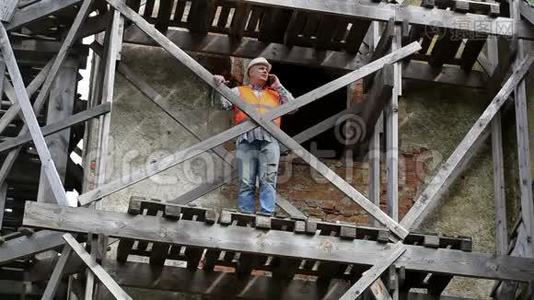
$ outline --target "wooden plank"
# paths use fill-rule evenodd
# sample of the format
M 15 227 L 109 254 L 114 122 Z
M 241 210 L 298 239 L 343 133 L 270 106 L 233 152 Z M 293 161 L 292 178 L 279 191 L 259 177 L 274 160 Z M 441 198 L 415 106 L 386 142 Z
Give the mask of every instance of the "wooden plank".
M 364 65 L 369 60 L 367 55 L 363 60 L 359 55 L 355 57 L 339 51 L 321 50 L 296 46 L 288 47 L 282 44 L 272 43 L 263 43 L 251 38 L 243 37 L 238 44 L 230 38 L 219 34 L 208 34 L 204 37 L 177 30 L 170 29 L 166 35 L 172 41 L 182 49 L 195 52 L 251 58 L 262 56 L 273 62 L 277 62 L 343 70 L 354 70 Z M 434 82 L 479 88 L 485 86 L 485 78 L 482 72 L 474 71 L 467 73 L 455 67 L 443 66 L 441 73 L 433 71 L 426 63 L 412 62 L 403 66 L 403 76 L 407 78 Z M 145 34 L 135 27 L 130 27 L 125 34 L 125 42 L 146 45 L 155 45 L 154 41 Z
M 463 32 L 488 34 L 512 37 L 514 29 L 512 27 L 513 21 L 509 18 L 499 17 L 495 18 L 488 16 L 473 14 L 465 14 L 448 10 L 436 9 L 428 9 L 421 7 L 411 5 L 401 6 L 394 6 L 380 5 L 369 0 L 348 3 L 342 0 L 332 0 L 327 3 L 319 0 L 244 0 L 244 2 L 271 7 L 289 8 L 298 11 L 331 14 L 342 16 L 353 17 L 379 21 L 388 21 L 391 17 L 397 23 L 407 22 L 411 25 L 432 26 L 439 24 L 439 28 L 454 30 L 459 30 Z M 534 39 L 534 34 L 533 30 L 528 28 L 525 24 L 521 24 L 516 29 L 519 38 L 526 39 Z M 475 24 L 488 24 L 483 28 Z M 466 19 L 469 21 L 466 26 Z
M 450 31 L 441 32 L 438 36 L 438 39 L 433 48 L 428 63 L 432 66 L 438 68 L 443 66 L 443 64 L 453 58 L 461 45 L 462 39 L 455 37 Z
M 270 42 L 283 43 L 284 39 L 284 34 L 289 25 L 292 13 L 290 10 L 283 9 L 277 8 L 265 8 L 264 11 L 264 17 L 263 17 L 258 38 L 259 41 L 264 42 Z
M 64 243 L 61 237 L 62 234 L 54 231 L 43 230 L 35 233 L 29 236 L 24 236 L 6 241 L 3 245 L 0 246 L 0 264 L 1 264 L 22 258 L 58 247 L 64 244 Z
M 470 87 L 471 88 L 483 88 L 486 86 L 487 78 L 484 73 L 474 70 L 468 73 L 459 68 L 443 66 L 440 70 L 436 70 L 426 63 L 414 61 L 412 61 L 408 64 L 403 64 L 402 76 L 406 79 L 413 79 L 449 85 Z
M 351 287 L 345 293 L 340 299 L 344 300 L 355 299 L 359 297 L 366 289 L 378 279 L 380 275 L 390 267 L 406 250 L 403 244 L 399 242 L 388 252 L 390 252 L 385 259 L 378 264 L 376 264 L 364 273 L 362 277 Z
M 243 36 L 247 20 L 248 14 L 250 11 L 250 6 L 241 3 L 237 3 L 234 13 L 231 25 L 230 24 L 230 29 L 229 36 L 239 40 Z
M 112 294 L 116 299 L 132 299 L 113 279 L 91 256 L 74 238 L 72 235 L 67 233 L 63 235 L 63 239 L 82 260 L 94 274 L 106 287 Z
M 213 16 L 214 0 L 203 0 L 201 1 L 192 1 L 190 10 L 188 18 L 188 27 L 190 31 L 203 34 L 207 32 L 210 25 L 210 21 L 211 21 L 210 17 Z
M 495 116 L 492 122 L 491 127 L 492 154 L 493 160 L 494 199 L 495 207 L 495 220 L 496 228 L 495 226 L 496 240 L 496 254 L 503 255 L 507 254 L 508 248 L 508 235 L 506 215 L 506 200 L 505 189 L 504 166 L 501 120 L 501 115 L 499 111 Z
M 157 216 L 131 215 L 125 213 L 104 211 L 80 207 L 63 207 L 52 204 L 27 201 L 23 223 L 26 226 L 52 229 L 73 232 L 92 232 L 118 238 L 125 238 L 213 249 L 315 260 L 349 263 L 369 266 L 377 264 L 387 258 L 393 244 L 359 239 L 349 240 L 338 237 L 319 235 L 311 236 L 292 232 L 275 230 L 265 231 L 245 226 L 228 226 L 220 224 L 207 225 L 202 222 L 184 220 L 174 221 Z M 534 275 L 534 259 L 508 256 L 497 256 L 493 254 L 468 252 L 449 249 L 436 249 L 412 245 L 404 245 L 406 252 L 396 263 L 396 267 L 412 271 L 431 272 L 462 276 L 504 280 L 529 281 Z M 335 251 L 325 249 L 324 245 L 335 245 Z M 195 235 L 185 233 L 195 232 Z M 61 223 L 56 221 L 62 219 Z
M 298 36 L 302 31 L 306 23 L 307 14 L 297 11 L 293 11 L 286 31 L 284 35 L 284 44 L 290 45 L 294 45 L 298 40 Z
M 63 205 L 68 205 L 65 192 L 50 153 L 40 130 L 40 128 L 33 110 L 27 93 L 26 92 L 20 71 L 18 67 L 10 44 L 8 35 L 3 24 L 0 24 L 0 47 L 2 51 L 6 65 L 14 85 L 15 91 L 17 95 L 18 102 L 24 115 L 25 120 L 35 145 L 46 174 L 57 202 Z
M 357 54 L 359 50 L 365 36 L 371 24 L 370 21 L 358 19 L 354 19 L 351 23 L 352 23 L 351 29 L 350 29 L 346 38 L 345 45 L 345 50 L 349 53 L 353 54 Z
M 7 22 L 9 22 L 13 16 L 19 0 L 5 0 L 0 3 L 0 21 Z
M 82 122 L 84 122 L 101 115 L 109 112 L 111 107 L 109 103 L 105 103 L 100 105 L 71 116 L 67 118 L 57 122 L 42 127 L 43 136 L 47 136 L 53 134 L 62 130 L 73 126 Z M 30 134 L 26 133 L 25 135 L 8 140 L 0 144 L 0 153 L 7 151 L 32 141 Z
M 60 1 L 54 0 L 42 0 L 38 2 L 26 7 L 17 10 L 15 14 L 9 23 L 5 25 L 6 29 L 9 31 L 14 30 L 26 24 L 57 12 L 68 7 L 78 3 L 83 0 L 64 0 Z
M 201 153 L 206 150 L 221 144 L 226 141 L 256 127 L 251 121 L 246 121 L 189 148 L 178 152 L 151 165 L 150 169 L 140 171 L 130 174 L 119 180 L 113 181 L 98 189 L 86 193 L 79 196 L 79 201 L 84 205 L 109 194 L 149 177 Z M 386 56 L 370 64 L 363 68 L 348 74 L 336 80 L 336 84 L 330 85 L 329 89 L 314 90 L 285 105 L 274 110 L 264 118 L 271 117 L 274 119 L 305 105 L 351 82 L 369 74 L 381 68 L 385 64 L 402 58 L 417 50 L 417 45 L 404 47 L 402 51 Z M 175 48 L 175 44 L 167 40 L 166 47 Z M 161 39 L 164 38 L 158 33 Z M 131 13 L 129 16 L 135 17 Z
M 72 252 L 72 248 L 68 246 L 65 246 L 56 264 L 48 281 L 45 291 L 44 291 L 41 300 L 53 300 L 55 297 L 55 295 L 61 281 L 61 279 L 68 260 Z
M 519 176 L 519 186 L 521 201 L 521 218 L 524 226 L 526 237 L 524 240 L 524 255 L 527 257 L 534 257 L 534 243 L 533 239 L 534 231 L 534 209 L 530 155 L 529 121 L 527 107 L 527 100 L 526 81 L 524 77 L 515 88 L 514 92 L 515 100 L 514 98 L 516 124 Z M 514 59 L 513 64 L 514 73 L 523 68 L 523 59 L 527 54 L 527 46 L 523 40 L 517 41 L 517 54 Z M 510 16 L 518 23 L 521 18 L 521 2 L 517 0 L 510 3 L 509 7 L 510 11 Z M 528 285 L 530 290 L 534 289 L 533 282 Z
M 174 0 L 160 0 L 157 18 L 155 25 L 156 29 L 157 29 L 162 32 L 165 32 L 169 26 L 172 9 L 173 4 Z
M 56 120 L 63 120 L 72 115 L 76 95 L 77 85 L 78 67 L 73 67 L 63 66 L 59 71 L 50 89 L 47 109 L 47 125 Z M 64 184 L 67 168 L 67 162 L 69 158 L 69 144 L 71 133 L 70 128 L 66 128 L 61 131 L 48 136 L 45 141 L 61 180 Z M 54 196 L 50 185 L 45 178 L 45 168 L 41 168 L 37 197 L 37 201 L 51 202 L 54 201 Z
M 400 63 L 398 62 L 393 64 L 393 87 L 391 97 L 385 109 L 386 127 L 386 174 L 387 178 L 386 201 L 388 210 L 388 214 L 393 220 L 398 221 L 398 201 L 399 193 L 398 189 L 399 179 L 399 120 L 398 112 L 399 108 L 399 96 L 402 90 L 401 72 L 402 70 Z M 394 37 L 391 43 L 391 52 L 398 50 L 401 46 L 401 27 L 397 24 L 394 28 Z
M 428 213 L 430 209 L 436 205 L 440 195 L 443 191 L 450 183 L 453 173 L 462 162 L 464 157 L 487 128 L 495 115 L 506 101 L 517 84 L 519 84 L 534 60 L 534 57 L 530 56 L 522 60 L 521 68 L 515 71 L 505 83 L 480 117 L 471 128 L 464 138 L 444 164 L 440 168 L 428 185 L 418 198 L 410 210 L 405 216 L 401 222 L 404 227 L 411 228 L 418 225 Z
M 463 70 L 470 71 L 472 70 L 473 66 L 476 61 L 487 40 L 469 39 L 466 44 L 464 49 L 461 55 L 461 67 Z
M 380 185 L 380 179 L 381 175 L 380 168 L 380 134 L 382 130 L 383 124 L 383 114 L 380 114 L 378 120 L 373 128 L 374 128 L 369 144 L 369 174 L 368 197 L 376 206 L 380 206 L 380 196 L 381 192 Z M 380 226 L 378 222 L 374 219 L 370 221 L 372 225 L 376 227 Z
M 0 187 L 0 230 L 2 229 L 2 225 L 4 214 L 5 205 L 7 198 L 7 183 L 5 182 L 3 182 Z
M 337 299 L 350 287 L 350 283 L 345 280 L 334 279 L 330 291 L 326 292 L 313 282 L 296 279 L 289 282 L 278 282 L 267 276 L 253 276 L 243 278 L 231 273 L 192 271 L 177 267 L 165 266 L 159 270 L 155 270 L 147 264 L 131 262 L 124 264 L 111 262 L 103 267 L 123 286 L 164 291 L 182 292 L 202 295 L 219 299 L 233 299 L 238 297 L 242 299 L 273 299 L 273 295 L 277 295 L 277 299 L 319 299 L 330 300 Z M 431 300 L 436 298 L 428 294 L 414 293 L 409 293 L 406 299 L 421 300 Z M 474 300 L 465 298 L 442 296 L 440 300 Z

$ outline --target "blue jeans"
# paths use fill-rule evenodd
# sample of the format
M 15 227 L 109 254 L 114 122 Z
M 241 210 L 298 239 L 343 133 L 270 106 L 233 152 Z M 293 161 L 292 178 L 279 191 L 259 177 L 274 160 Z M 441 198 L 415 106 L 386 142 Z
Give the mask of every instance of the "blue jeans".
M 239 180 L 238 206 L 240 211 L 246 213 L 255 213 L 255 205 L 256 177 L 259 182 L 259 187 L 260 213 L 271 214 L 275 211 L 276 195 L 276 184 L 280 152 L 278 141 L 271 142 L 262 140 L 255 140 L 251 142 L 244 140 L 237 145 L 236 155 Z

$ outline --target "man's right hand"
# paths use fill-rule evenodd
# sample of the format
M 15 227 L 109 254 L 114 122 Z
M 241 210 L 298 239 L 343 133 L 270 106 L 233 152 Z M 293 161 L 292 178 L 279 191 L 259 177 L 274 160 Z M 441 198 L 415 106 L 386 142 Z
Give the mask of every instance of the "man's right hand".
M 222 75 L 213 75 L 213 79 L 217 86 L 218 86 L 222 84 L 228 84 L 229 82 L 229 81 L 225 79 Z

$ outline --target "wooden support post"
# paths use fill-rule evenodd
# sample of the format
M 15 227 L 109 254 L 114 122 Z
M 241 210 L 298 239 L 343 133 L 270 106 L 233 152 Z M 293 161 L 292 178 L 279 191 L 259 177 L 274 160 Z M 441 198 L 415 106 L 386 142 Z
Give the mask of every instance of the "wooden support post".
M 493 168 L 495 210 L 496 238 L 496 253 L 500 255 L 506 255 L 508 250 L 508 236 L 506 214 L 506 197 L 505 192 L 504 163 L 502 139 L 501 116 L 500 112 L 497 112 L 491 123 L 491 136 L 492 146 Z
M 369 178 L 368 197 L 376 206 L 380 207 L 380 196 L 381 192 L 380 183 L 381 176 L 380 163 L 380 135 L 382 131 L 383 127 L 383 114 L 381 114 L 378 120 L 375 125 L 369 144 Z M 380 226 L 380 224 L 377 220 L 373 219 L 371 224 L 376 227 Z
M 48 281 L 46 288 L 41 299 L 44 300 L 53 300 L 62 277 L 65 267 L 70 256 L 72 251 L 71 247 L 66 245 L 63 249 L 59 258 Z
M 39 155 L 42 164 L 57 202 L 63 205 L 68 205 L 65 192 L 51 156 L 43 137 L 35 115 L 32 109 L 30 101 L 25 89 L 21 74 L 19 69 L 12 49 L 10 44 L 8 35 L 3 24 L 0 24 L 0 45 L 8 71 L 13 82 L 18 102 L 24 115 L 25 120 Z
M 380 275 L 392 265 L 406 250 L 402 243 L 398 242 L 393 248 L 390 255 L 380 263 L 375 265 L 365 272 L 361 278 L 347 291 L 345 293 L 340 299 L 345 300 L 352 300 L 357 298 L 372 284 L 378 279 Z
M 521 202 L 521 216 L 526 229 L 525 254 L 526 257 L 534 257 L 534 206 L 532 186 L 532 180 L 530 156 L 529 133 L 529 123 L 527 109 L 526 80 L 523 78 L 514 89 L 515 102 L 516 129 L 518 149 L 519 175 L 519 182 Z M 522 0 L 511 0 L 510 7 L 510 14 L 516 23 L 519 23 L 521 19 L 521 4 Z M 525 56 L 524 41 L 518 40 L 517 56 L 514 62 L 514 72 L 522 68 L 522 60 Z
M 393 232 L 399 237 L 404 238 L 408 232 L 406 231 L 374 205 L 356 190 L 302 147 L 269 121 L 265 121 L 272 115 L 286 108 L 300 106 L 308 103 L 298 103 L 294 101 L 288 103 L 271 112 L 263 118 L 253 111 L 250 106 L 241 100 L 238 96 L 233 93 L 225 86 L 218 86 L 213 80 L 213 75 L 204 68 L 159 32 L 147 23 L 143 18 L 119 1 L 115 0 L 107 0 L 113 7 L 118 10 L 138 27 L 153 38 L 158 43 L 172 55 L 193 71 L 206 82 L 243 111 L 254 121 L 260 125 L 281 142 L 310 164 L 316 170 L 331 181 L 338 188 L 372 215 L 377 218 Z M 333 84 L 330 84 L 320 89 L 331 92 Z M 242 123 L 232 128 L 236 128 L 245 123 Z M 419 48 L 417 43 L 414 44 L 415 48 Z M 349 81 L 343 85 L 353 82 Z M 121 186 L 125 186 L 122 182 Z
M 51 124 L 53 121 L 66 119 L 72 114 L 76 92 L 77 79 L 78 71 L 77 67 L 63 66 L 59 71 L 51 87 L 48 103 L 47 124 Z M 51 154 L 51 158 L 54 162 L 61 180 L 63 183 L 65 179 L 67 163 L 69 155 L 70 128 L 67 128 L 46 138 L 46 143 Z M 45 178 L 45 170 L 42 166 L 37 197 L 37 201 L 54 203 L 54 197 L 49 183 Z
M 447 160 L 441 167 L 418 198 L 410 210 L 402 220 L 401 223 L 405 228 L 413 228 L 422 222 L 423 218 L 428 214 L 429 210 L 437 205 L 437 202 L 442 193 L 449 185 L 455 177 L 454 175 L 462 164 L 466 155 L 479 140 L 489 126 L 492 119 L 506 101 L 514 89 L 522 80 L 528 70 L 534 61 L 534 56 L 529 56 L 521 61 L 521 67 L 515 71 L 505 83 L 480 117 L 471 128 L 462 141 Z
M 110 26 L 107 33 L 107 52 L 105 56 L 105 61 L 101 103 L 107 103 L 112 104 L 115 78 L 116 63 L 122 47 L 122 40 L 124 25 L 124 20 L 119 11 L 114 10 Z M 106 160 L 108 159 L 109 145 L 109 137 L 111 122 L 111 114 L 100 116 L 99 121 L 98 142 L 98 150 L 96 167 L 97 169 L 96 178 L 97 186 L 103 185 L 106 180 Z M 99 234 L 96 240 L 91 238 L 90 241 L 92 243 L 91 258 L 94 259 L 97 257 L 103 261 L 105 260 L 105 248 L 107 237 Z M 94 279 L 90 274 L 88 274 L 85 293 L 86 298 L 93 298 Z M 97 202 L 95 205 L 97 209 L 102 205 Z
M 98 264 L 90 254 L 86 252 L 84 248 L 76 241 L 72 235 L 67 233 L 63 235 L 63 239 L 82 260 L 88 267 L 91 271 L 106 287 L 112 294 L 116 299 L 132 299 L 113 279 L 102 267 L 100 264 Z
M 398 105 L 399 95 L 401 94 L 402 74 L 401 75 L 402 70 L 401 63 L 397 62 L 393 64 L 393 81 L 394 85 L 391 97 L 385 111 L 386 121 L 386 167 L 387 187 L 386 200 L 389 216 L 398 222 L 398 170 L 399 160 L 398 137 Z M 401 26 L 395 24 L 393 38 L 391 44 L 391 51 L 395 51 L 401 47 L 402 39 Z

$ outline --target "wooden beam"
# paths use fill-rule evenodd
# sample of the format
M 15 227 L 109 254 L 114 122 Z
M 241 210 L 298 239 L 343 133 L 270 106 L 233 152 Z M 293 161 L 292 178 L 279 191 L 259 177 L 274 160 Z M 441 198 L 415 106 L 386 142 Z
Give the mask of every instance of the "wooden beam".
M 338 15 L 339 16 L 355 17 L 379 21 L 387 21 L 392 18 L 396 23 L 407 22 L 411 25 L 418 25 L 428 27 L 437 27 L 452 30 L 456 30 L 473 33 L 481 33 L 511 37 L 514 33 L 513 21 L 509 18 L 499 17 L 495 18 L 489 16 L 469 13 L 465 14 L 449 10 L 437 9 L 431 9 L 410 5 L 403 6 L 389 5 L 383 5 L 367 0 L 348 3 L 342 0 L 333 0 L 326 2 L 318 0 L 245 0 L 245 2 L 264 6 L 286 8 L 293 9 L 299 11 Z M 523 23 L 519 23 L 515 30 L 519 38 L 526 39 L 534 39 L 534 30 L 528 27 Z M 481 28 L 476 24 L 487 24 L 487 27 Z
M 251 227 L 229 226 L 216 223 L 211 225 L 201 222 L 189 220 L 174 221 L 157 216 L 138 215 L 134 216 L 125 213 L 105 211 L 79 207 L 63 207 L 52 204 L 27 201 L 24 214 L 23 226 L 46 228 L 63 231 L 84 233 L 91 232 L 113 237 L 198 247 L 256 254 L 349 263 L 371 266 L 379 263 L 388 257 L 392 244 L 360 239 L 346 240 L 339 237 L 320 235 L 316 234 L 311 236 L 292 232 L 273 230 L 265 231 Z M 528 281 L 534 277 L 534 259 L 481 253 L 474 253 L 449 249 L 436 249 L 412 245 L 404 245 L 406 252 L 396 263 L 397 268 L 403 267 L 407 270 L 439 273 L 462 276 L 503 280 Z M 328 247 L 324 245 L 335 245 L 335 251 Z
M 30 102 L 29 98 L 24 86 L 22 76 L 16 62 L 9 40 L 8 35 L 3 24 L 0 24 L 0 45 L 8 71 L 13 82 L 18 102 L 24 115 L 25 120 L 35 145 L 52 190 L 57 202 L 63 205 L 68 205 L 68 201 L 56 168 L 46 144 Z
M 47 136 L 53 134 L 62 130 L 73 126 L 82 122 L 84 122 L 101 115 L 109 112 L 111 108 L 110 103 L 105 103 L 98 106 L 91 108 L 62 120 L 42 127 L 42 132 L 44 136 Z M 0 144 L 0 153 L 7 151 L 32 141 L 30 134 L 26 133 L 25 135 L 18 137 L 10 139 Z
M 527 98 L 526 81 L 524 78 L 515 86 L 514 96 L 517 144 L 518 156 L 519 178 L 519 185 L 521 201 L 521 215 L 525 228 L 526 237 L 525 242 L 525 256 L 530 257 L 534 257 L 534 206 L 532 184 L 531 164 L 529 134 L 529 121 L 527 109 Z M 517 55 L 514 60 L 513 65 L 514 73 L 522 68 L 523 58 L 527 55 L 524 41 L 520 40 L 511 41 L 517 43 Z M 510 11 L 510 15 L 516 22 L 520 22 L 521 18 L 521 4 L 522 0 L 512 0 L 509 5 Z M 529 290 L 534 289 L 534 281 L 529 284 Z
M 197 270 L 193 271 L 178 267 L 164 266 L 155 270 L 151 265 L 144 263 L 128 262 L 124 263 L 110 262 L 103 266 L 117 281 L 121 286 L 172 292 L 181 292 L 204 295 L 220 299 L 233 299 L 237 297 L 244 299 L 273 299 L 273 294 L 278 299 L 289 299 L 293 300 L 304 299 L 312 300 L 317 299 L 331 300 L 338 299 L 346 289 L 350 288 L 350 282 L 340 279 L 333 279 L 330 291 L 326 292 L 318 285 L 313 282 L 296 279 L 286 282 L 281 282 L 266 276 L 253 276 L 241 278 L 232 273 L 225 273 Z M 407 299 L 416 300 L 434 300 L 435 296 L 419 293 L 409 293 Z M 472 299 L 441 296 L 439 300 L 474 300 Z
M 310 48 L 295 46 L 291 47 L 277 43 L 266 43 L 258 41 L 252 38 L 244 37 L 240 40 L 235 40 L 223 35 L 211 33 L 201 36 L 179 30 L 169 29 L 165 36 L 179 47 L 188 51 L 238 57 L 251 58 L 262 56 L 270 61 L 347 71 L 358 69 L 370 61 L 368 55 L 364 56 L 360 55 L 353 56 L 341 51 L 320 51 Z M 455 67 L 445 66 L 438 72 L 430 67 L 427 63 L 413 61 L 408 64 L 403 64 L 403 78 L 435 82 L 439 83 L 480 88 L 485 87 L 485 79 L 482 72 L 478 71 L 465 72 Z M 145 45 L 156 45 L 152 39 L 135 26 L 131 26 L 125 32 L 124 42 Z
M 34 233 L 29 236 L 24 236 L 6 241 L 3 245 L 0 246 L 0 265 L 8 262 L 52 249 L 56 248 L 64 244 L 62 237 L 61 239 L 62 234 L 54 231 L 43 230 Z
M 399 172 L 399 118 L 398 114 L 399 106 L 399 96 L 402 90 L 401 63 L 397 62 L 393 64 L 393 87 L 391 96 L 385 109 L 386 125 L 385 134 L 386 132 L 386 174 L 387 178 L 386 201 L 388 210 L 388 214 L 393 220 L 398 221 L 398 202 L 399 194 L 398 190 Z M 393 37 L 391 43 L 391 52 L 395 51 L 401 47 L 401 27 L 395 24 L 393 31 Z
M 383 124 L 383 114 L 380 114 L 378 120 L 373 128 L 373 132 L 369 144 L 369 176 L 368 197 L 375 205 L 380 206 L 380 196 L 381 192 L 380 185 L 380 179 L 381 175 L 380 168 L 380 134 L 382 130 Z M 372 220 L 372 225 L 378 228 L 379 224 L 376 220 Z
M 63 235 L 63 239 L 82 260 L 88 267 L 91 271 L 106 287 L 112 294 L 116 299 L 132 299 L 114 280 L 91 256 L 75 239 L 72 235 L 67 233 Z
M 389 252 L 391 253 L 387 257 L 379 263 L 375 265 L 365 272 L 361 278 L 351 287 L 350 287 L 340 299 L 343 300 L 352 300 L 357 298 L 372 284 L 401 256 L 406 250 L 403 244 L 399 242 L 395 244 Z
M 471 128 L 464 138 L 444 164 L 443 164 L 416 201 L 410 210 L 401 221 L 402 225 L 407 228 L 413 228 L 419 225 L 432 207 L 436 206 L 441 194 L 450 183 L 451 176 L 462 162 L 467 152 L 469 152 L 480 137 L 490 124 L 492 119 L 506 101 L 514 89 L 522 80 L 534 60 L 534 56 L 530 56 L 521 61 L 521 68 L 514 71 L 514 72 L 505 83 L 480 117 Z
M 72 248 L 69 246 L 64 246 L 63 250 L 53 270 L 41 299 L 44 300 L 54 300 L 57 289 L 58 288 L 64 273 L 63 273 L 66 266 L 68 260 L 72 252 Z
M 505 189 L 504 166 L 504 162 L 502 138 L 501 117 L 501 113 L 498 111 L 491 123 L 491 135 L 492 147 L 493 169 L 494 191 L 495 215 L 496 250 L 496 254 L 505 255 L 508 251 L 508 236 L 506 214 L 506 200 Z
M 55 13 L 63 9 L 78 3 L 82 0 L 41 0 L 33 4 L 17 10 L 14 15 L 10 22 L 5 26 L 8 31 L 14 30 L 26 24 L 31 22 L 42 18 Z
M 165 170 L 197 155 L 222 143 L 254 128 L 257 126 L 251 121 L 246 121 L 184 150 L 179 151 L 170 156 L 152 164 L 148 170 L 138 171 L 127 176 L 119 180 L 113 181 L 98 189 L 96 189 L 80 195 L 78 199 L 83 206 L 100 198 Z M 338 79 L 331 85 L 329 90 L 320 89 L 315 89 L 296 99 L 272 111 L 266 118 L 274 119 L 314 101 L 334 90 L 338 89 L 353 81 L 360 79 L 378 70 L 387 64 L 403 58 L 418 50 L 416 46 L 412 45 L 409 49 L 405 47 L 402 54 L 398 51 L 393 54 L 389 54 L 365 67 L 352 72 Z
M 47 108 L 47 125 L 57 120 L 63 120 L 71 116 L 73 111 L 74 103 L 76 97 L 78 68 L 65 66 L 59 69 L 59 71 L 52 85 L 50 90 Z M 66 175 L 67 163 L 69 156 L 70 128 L 68 127 L 61 131 L 48 136 L 45 140 L 61 180 L 64 184 Z M 37 197 L 37 201 L 54 202 L 54 197 L 50 185 L 46 179 L 45 172 L 45 168 L 41 168 Z
M 0 3 L 0 21 L 7 22 L 9 22 L 13 16 L 19 0 L 5 0 Z
M 426 63 L 412 60 L 409 64 L 403 64 L 402 69 L 402 74 L 404 79 L 412 79 L 426 81 L 443 84 L 476 88 L 484 88 L 486 85 L 487 77 L 482 72 L 478 71 L 465 72 L 465 71 L 459 68 L 448 66 L 444 66 L 439 70 L 437 70 Z
M 114 8 L 118 10 L 138 27 L 150 36 L 168 52 L 210 85 L 218 92 L 248 115 L 253 120 L 282 143 L 292 150 L 326 178 L 351 199 L 358 204 L 371 215 L 376 218 L 387 227 L 396 235 L 402 239 L 409 233 L 389 217 L 338 175 L 321 162 L 299 144 L 292 139 L 270 121 L 266 121 L 255 112 L 250 105 L 241 100 L 239 96 L 234 94 L 229 88 L 223 85 L 218 86 L 213 80 L 213 75 L 202 66 L 155 29 L 136 13 L 124 4 L 116 0 L 107 0 Z M 331 86 L 334 84 L 330 83 L 320 88 L 328 93 L 332 91 Z M 296 106 L 294 100 L 278 108 L 282 111 L 284 107 Z M 416 42 L 412 47 L 419 48 Z

